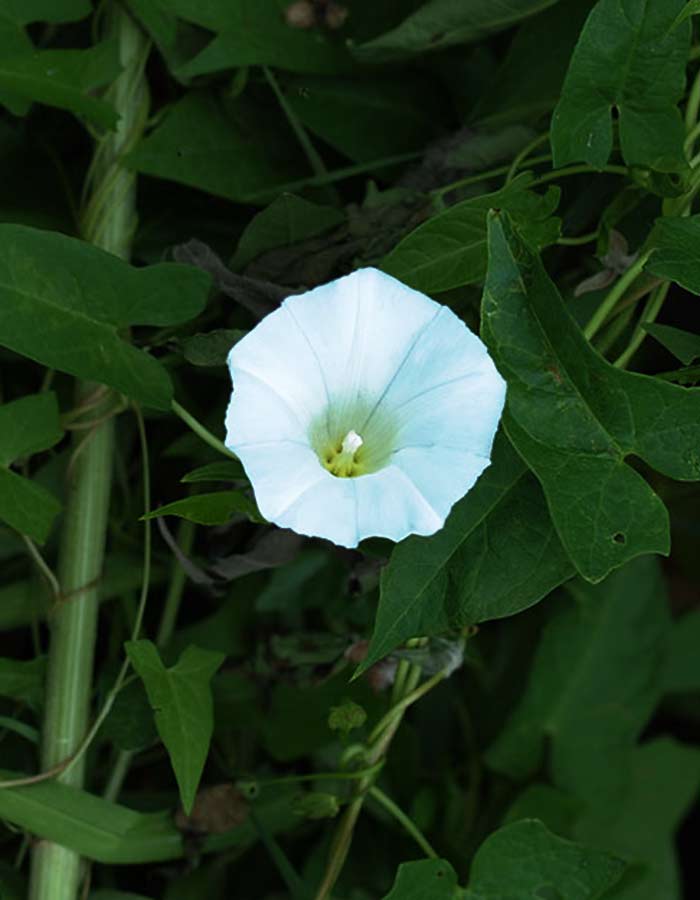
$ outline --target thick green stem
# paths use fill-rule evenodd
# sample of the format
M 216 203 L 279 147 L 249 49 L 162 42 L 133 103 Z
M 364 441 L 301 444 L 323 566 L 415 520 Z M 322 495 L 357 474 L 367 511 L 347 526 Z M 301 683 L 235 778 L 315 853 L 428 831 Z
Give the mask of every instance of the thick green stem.
M 58 569 L 61 596 L 50 616 L 51 638 L 41 753 L 42 768 L 50 768 L 73 754 L 85 735 L 89 716 L 99 589 L 107 530 L 114 438 L 114 415 L 104 414 L 114 407 L 107 389 L 93 384 L 79 384 L 76 389 L 78 406 L 92 407 L 90 400 L 102 394 L 101 403 L 87 412 L 92 426 L 76 432 L 75 448 L 67 476 L 67 493 Z M 138 26 L 122 8 L 115 4 L 106 9 L 106 32 L 118 40 L 123 71 L 105 96 L 121 116 L 116 131 L 105 136 L 96 148 L 89 179 L 90 198 L 83 219 L 83 235 L 86 240 L 127 259 L 135 224 L 134 176 L 120 164 L 122 156 L 139 137 L 146 122 L 148 101 L 142 73 L 148 45 Z M 60 845 L 43 840 L 34 847 L 29 900 L 76 900 L 81 876 L 81 859 L 76 853 Z M 59 780 L 77 787 L 84 783 L 84 756 L 59 776 Z
M 88 721 L 98 602 L 98 584 L 101 571 L 110 491 L 113 438 L 113 422 L 111 418 L 79 438 L 70 469 L 58 575 L 62 593 L 50 616 L 51 639 L 47 677 L 47 693 L 41 752 L 41 767 L 48 770 L 73 753 L 84 735 Z M 42 840 L 33 852 L 30 900 L 72 900 L 77 894 L 80 872 L 80 857 L 59 845 Z M 65 783 L 81 787 L 84 775 L 84 758 L 68 772 L 58 776 Z M 80 385 L 78 401 L 85 399 L 96 386 Z

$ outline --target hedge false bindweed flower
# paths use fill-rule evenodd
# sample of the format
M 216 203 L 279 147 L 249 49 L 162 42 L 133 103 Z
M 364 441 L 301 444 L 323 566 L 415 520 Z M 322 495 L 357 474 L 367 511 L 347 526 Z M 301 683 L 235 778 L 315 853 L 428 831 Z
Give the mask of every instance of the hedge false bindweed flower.
M 410 534 L 429 535 L 441 529 L 453 504 L 471 488 L 490 461 L 490 451 L 504 403 L 505 385 L 482 343 L 451 310 L 374 268 L 365 268 L 300 295 L 289 297 L 231 349 L 228 360 L 234 387 L 226 418 L 226 445 L 238 455 L 250 479 L 260 511 L 269 521 L 302 534 L 326 538 L 341 546 L 354 547 L 367 536 L 381 536 L 398 541 Z

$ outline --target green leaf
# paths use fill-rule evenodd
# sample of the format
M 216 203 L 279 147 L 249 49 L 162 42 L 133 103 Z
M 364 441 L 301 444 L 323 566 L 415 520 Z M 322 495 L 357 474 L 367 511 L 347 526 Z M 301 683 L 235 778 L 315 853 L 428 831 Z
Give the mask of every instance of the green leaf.
M 157 741 L 157 733 L 152 709 L 142 682 L 135 679 L 120 690 L 102 726 L 101 735 L 121 751 L 137 752 L 148 747 Z
M 688 18 L 699 13 L 700 13 L 700 0 L 688 0 L 688 1 L 678 14 L 675 24 L 680 24 Z
M 668 692 L 683 692 L 700 691 L 700 666 L 698 662 L 698 649 L 700 645 L 700 610 L 695 609 L 674 622 L 668 646 L 667 656 L 663 679 L 664 690 Z
M 684 170 L 687 165 L 683 149 L 684 129 L 677 103 L 684 94 L 690 31 L 689 25 L 673 28 L 674 21 L 685 0 L 611 0 L 599 0 L 587 20 L 572 58 L 561 97 L 552 117 L 551 136 L 555 167 L 581 160 L 599 168 L 607 163 L 613 148 L 612 113 L 616 110 L 619 122 L 619 139 L 623 157 L 629 166 L 644 166 L 664 172 Z
M 184 64 L 201 49 L 201 33 L 197 27 L 179 20 L 172 9 L 173 4 L 167 0 L 127 0 L 127 5 L 133 15 L 141 24 L 163 56 L 171 72 L 175 71 Z
M 574 832 L 576 839 L 623 856 L 630 865 L 621 882 L 604 895 L 606 900 L 682 900 L 684 894 L 675 849 L 674 834 L 695 800 L 700 782 L 700 750 L 668 738 L 659 738 L 633 750 L 627 760 L 627 789 L 616 804 L 608 800 L 598 805 L 588 805 Z
M 210 683 L 212 677 L 224 660 L 224 654 L 200 649 L 191 645 L 186 649 L 175 666 L 166 670 L 155 646 L 148 640 L 126 642 L 126 651 L 136 671 L 142 679 L 155 714 L 156 727 L 169 755 L 178 784 L 182 804 L 186 814 L 190 814 L 208 751 L 213 729 L 213 707 Z
M 501 0 L 497 4 L 490 0 L 472 0 L 468 4 L 458 0 L 429 0 L 392 30 L 355 48 L 354 53 L 361 61 L 374 63 L 399 59 L 449 46 L 477 41 L 491 34 L 508 28 L 520 21 L 553 5 L 558 0 Z
M 62 438 L 63 432 L 60 426 L 58 406 L 54 393 L 46 392 L 42 394 L 30 395 L 0 407 L 0 519 L 8 523 L 18 531 L 42 543 L 46 540 L 55 517 L 60 509 L 60 502 L 45 488 L 7 468 L 15 460 L 52 447 Z
M 284 86 L 287 100 L 292 109 L 307 128 L 331 146 L 354 161 L 361 162 L 420 150 L 439 133 L 444 103 L 440 94 L 433 90 L 425 75 L 404 72 L 392 77 L 375 74 L 361 78 L 297 76 L 289 79 Z
M 291 27 L 286 23 L 285 12 L 290 0 L 268 0 L 264 3 L 254 0 L 237 0 L 236 4 L 223 0 L 212 0 L 206 4 L 193 0 L 170 0 L 164 7 L 183 19 L 215 32 L 217 36 L 197 56 L 179 68 L 176 73 L 179 77 L 187 79 L 200 75 L 245 66 L 268 65 L 299 72 L 335 72 L 350 68 L 351 59 L 343 43 L 335 40 L 323 29 L 302 29 Z M 137 10 L 144 4 L 144 0 L 130 0 Z
M 700 294 L 700 261 L 697 254 L 697 247 L 700 240 L 700 215 L 686 217 L 664 217 L 657 220 L 648 243 L 655 249 L 645 267 L 645 269 L 661 278 L 673 281 L 694 294 Z
M 155 359 L 122 341 L 117 330 L 133 324 L 172 325 L 195 317 L 204 307 L 210 283 L 207 274 L 186 266 L 168 263 L 138 269 L 87 243 L 60 234 L 14 225 L 0 225 L 0 344 L 45 365 L 79 377 L 105 383 L 141 403 L 160 409 L 169 409 L 173 390 L 166 371 Z
M 53 522 L 61 507 L 59 501 L 47 490 L 38 484 L 0 466 L 0 518 L 21 533 L 41 543 L 47 539 Z
M 490 767 L 513 778 L 524 779 L 535 773 L 543 762 L 546 745 L 553 784 L 590 803 L 615 804 L 626 781 L 628 753 L 650 717 L 660 696 L 662 672 L 671 625 L 660 567 L 652 556 L 629 563 L 597 587 L 576 581 L 569 586 L 571 600 L 556 605 L 553 616 L 543 631 L 525 693 L 485 757 Z
M 558 203 L 559 191 L 551 188 L 542 196 L 526 188 L 532 177 L 524 173 L 501 190 L 465 200 L 432 217 L 406 236 L 379 264 L 382 269 L 415 289 L 428 293 L 434 293 L 483 280 L 487 269 L 487 217 L 489 209 L 506 209 L 532 242 L 539 246 L 554 242 L 559 234 L 560 220 L 551 216 Z
M 592 0 L 566 0 L 525 22 L 518 31 L 509 48 L 508 53 L 476 105 L 471 117 L 481 124 L 493 127 L 513 122 L 531 122 L 552 111 L 561 95 L 561 89 L 580 30 L 591 7 Z M 547 47 L 547 53 L 542 52 L 543 45 Z
M 7 466 L 16 460 L 50 448 L 60 441 L 63 435 L 63 431 L 60 425 L 58 404 L 55 396 L 51 391 L 38 394 L 30 395 L 0 406 L 0 466 Z
M 4 3 L 0 15 L 0 22 L 21 25 L 25 25 L 35 22 L 43 22 L 58 23 L 76 21 L 88 16 L 92 11 L 90 0 L 15 0 Z
M 700 357 L 700 335 L 670 326 L 653 323 L 641 323 L 643 329 L 657 340 L 682 362 L 687 366 Z
M 40 102 L 76 113 L 102 128 L 115 128 L 118 118 L 115 110 L 110 104 L 92 95 L 93 90 L 113 81 L 121 70 L 116 41 L 102 43 L 84 50 L 43 50 L 9 55 L 0 59 L 0 89 L 2 96 Z
M 367 657 L 359 670 L 364 670 L 409 638 L 420 635 L 431 636 L 456 628 L 514 614 L 532 605 L 573 574 L 573 569 L 554 531 L 541 491 L 503 435 L 497 437 L 492 456 L 492 464 L 469 493 L 455 505 L 443 529 L 431 538 L 410 537 L 395 547 L 388 565 L 382 570 L 380 599 L 375 625 Z
M 314 237 L 344 222 L 345 216 L 343 211 L 313 203 L 289 193 L 282 193 L 270 205 L 253 217 L 240 238 L 232 262 L 232 267 L 239 270 L 264 252 L 282 247 L 287 247 L 309 238 Z
M 226 364 L 228 355 L 233 345 L 245 335 L 246 331 L 238 329 L 217 329 L 210 332 L 197 334 L 184 339 L 182 344 L 183 354 L 186 360 L 193 365 L 210 367 L 211 366 L 222 366 Z
M 441 859 L 431 859 L 399 864 L 395 882 L 390 892 L 385 896 L 384 900 L 456 900 L 463 895 L 457 884 L 457 876 L 449 862 Z
M 178 182 L 234 201 L 253 202 L 276 193 L 275 188 L 299 178 L 302 173 L 289 159 L 293 138 L 277 116 L 270 124 L 261 119 L 259 110 L 240 97 L 227 108 L 210 94 L 192 91 L 172 106 L 163 120 L 126 158 L 127 164 L 145 174 Z
M 581 804 L 567 792 L 543 783 L 534 783 L 525 787 L 510 806 L 503 820 L 503 824 L 509 824 L 525 818 L 538 819 L 551 831 L 561 836 L 570 836 L 575 818 L 580 809 Z
M 20 53 L 33 53 L 34 47 L 23 26 L 39 22 L 56 23 L 76 21 L 91 14 L 92 6 L 89 0 L 18 0 L 14 2 L 6 2 L 0 5 L 0 59 Z M 7 105 L 15 115 L 24 115 L 27 110 L 27 104 L 17 99 L 16 95 L 0 96 L 0 103 Z
M 247 480 L 242 464 L 236 460 L 231 460 L 227 461 L 215 462 L 197 468 L 187 473 L 181 480 L 182 483 L 196 483 L 212 481 L 217 482 L 230 482 L 243 480 Z
M 493 214 L 489 226 L 489 266 L 482 307 L 482 335 L 509 387 L 504 424 L 509 437 L 542 483 L 552 517 L 563 544 L 579 572 L 590 581 L 601 580 L 610 570 L 643 553 L 669 552 L 668 515 L 663 504 L 638 472 L 625 461 L 632 453 L 670 477 L 685 480 L 700 480 L 700 392 L 675 386 L 647 376 L 624 372 L 607 363 L 585 340 L 546 273 L 538 256 L 522 241 L 504 216 Z
M 52 780 L 28 786 L 0 789 L 0 817 L 41 838 L 60 844 L 91 860 L 111 864 L 138 864 L 182 858 L 187 852 L 182 839 L 182 833 L 174 826 L 172 809 L 149 813 L 138 812 L 71 786 Z M 256 803 L 256 814 L 271 834 L 298 825 L 298 817 L 292 810 L 290 794 L 278 789 L 262 797 Z M 229 832 L 207 838 L 202 846 L 205 852 L 230 848 L 248 848 L 258 840 L 258 833 L 252 822 L 245 822 Z M 22 777 L 23 773 L 0 770 L 0 780 Z
M 144 516 L 146 520 L 168 515 L 174 515 L 202 525 L 219 525 L 227 523 L 236 515 L 242 515 L 257 523 L 262 523 L 266 521 L 261 515 L 254 501 L 239 491 L 231 490 L 202 494 L 196 494 L 165 505 Z
M 7 697 L 24 702 L 31 708 L 35 710 L 41 707 L 43 700 L 46 659 L 42 657 L 38 657 L 30 661 L 22 661 L 11 659 L 0 658 L 0 696 Z
M 463 900 L 530 900 L 549 897 L 570 900 L 599 900 L 605 891 L 617 883 L 626 868 L 625 863 L 610 854 L 559 838 L 548 831 L 540 821 L 526 819 L 502 828 L 490 835 L 478 850 L 471 867 L 469 885 Z

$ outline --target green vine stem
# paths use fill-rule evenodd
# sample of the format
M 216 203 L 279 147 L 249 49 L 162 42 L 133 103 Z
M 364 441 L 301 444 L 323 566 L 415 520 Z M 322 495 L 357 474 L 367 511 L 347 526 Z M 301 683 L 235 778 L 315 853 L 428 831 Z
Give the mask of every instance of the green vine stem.
M 369 788 L 369 795 L 393 817 L 415 841 L 427 857 L 433 859 L 438 858 L 438 855 L 422 833 L 406 813 L 387 795 L 375 785 Z
M 203 425 L 174 399 L 171 405 L 174 413 L 199 437 L 212 448 L 228 458 L 237 459 L 237 457 L 217 438 Z
M 409 663 L 399 697 L 393 700 L 392 707 L 375 727 L 369 737 L 365 760 L 372 772 L 357 782 L 355 795 L 346 808 L 338 826 L 331 845 L 328 862 L 320 885 L 315 896 L 315 900 L 329 900 L 334 886 L 341 872 L 350 849 L 355 828 L 366 797 L 373 785 L 390 745 L 408 707 L 431 690 L 446 677 L 447 671 L 440 671 L 420 685 L 421 668 L 413 663 Z
M 67 474 L 67 495 L 57 575 L 62 593 L 50 616 L 51 639 L 48 666 L 46 706 L 41 747 L 41 768 L 50 769 L 73 754 L 85 735 L 89 715 L 98 604 L 98 588 L 102 567 L 107 527 L 114 441 L 114 404 L 109 391 L 95 384 L 79 384 L 76 389 L 77 407 L 99 398 L 100 404 L 89 412 L 89 428 L 75 432 L 73 458 Z M 135 176 L 121 165 L 122 156 L 142 134 L 149 104 L 143 73 L 148 47 L 145 37 L 126 11 L 115 3 L 105 8 L 105 32 L 117 38 L 123 70 L 104 98 L 114 106 L 120 117 L 116 130 L 102 137 L 97 145 L 86 185 L 90 195 L 83 217 L 83 238 L 123 258 L 128 258 L 135 225 Z M 39 841 L 33 851 L 29 900 L 76 900 L 81 876 L 81 858 L 73 851 L 49 841 Z M 77 787 L 84 783 L 84 756 L 58 776 L 58 780 Z
M 583 331 L 585 337 L 590 341 L 605 323 L 616 307 L 618 303 L 628 289 L 642 273 L 652 251 L 647 251 L 638 258 L 613 286 L 587 324 Z

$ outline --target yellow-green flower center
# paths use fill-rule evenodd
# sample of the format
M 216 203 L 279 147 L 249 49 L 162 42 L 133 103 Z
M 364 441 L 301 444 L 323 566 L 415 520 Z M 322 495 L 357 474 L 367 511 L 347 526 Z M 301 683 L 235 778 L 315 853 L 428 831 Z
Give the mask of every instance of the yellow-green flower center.
M 311 444 L 323 466 L 334 476 L 343 478 L 363 476 L 377 471 L 387 465 L 394 449 L 396 429 L 391 418 L 382 411 L 374 409 L 372 404 L 358 400 L 346 402 L 337 402 L 314 422 L 309 434 Z

